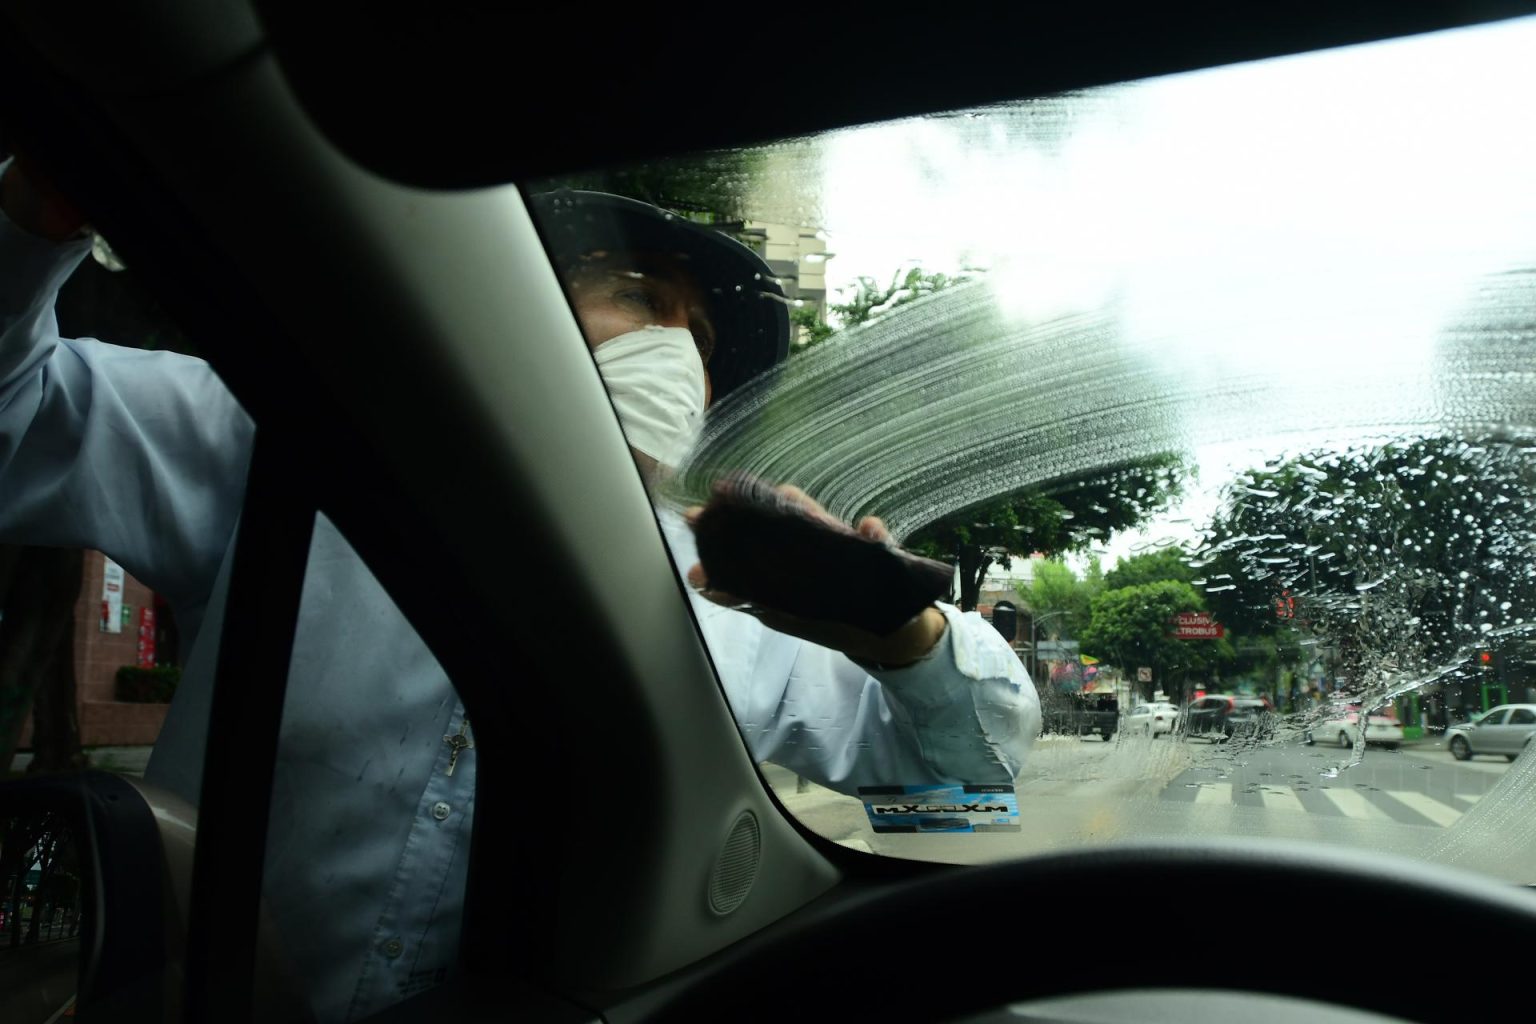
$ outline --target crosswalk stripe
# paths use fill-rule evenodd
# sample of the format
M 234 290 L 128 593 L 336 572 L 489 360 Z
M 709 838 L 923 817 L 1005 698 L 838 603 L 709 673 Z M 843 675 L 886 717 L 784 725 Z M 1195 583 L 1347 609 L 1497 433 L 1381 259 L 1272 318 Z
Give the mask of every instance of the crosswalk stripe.
M 1448 827 L 1458 819 L 1463 812 L 1456 808 L 1451 807 L 1422 793 L 1410 791 L 1386 791 L 1387 795 L 1403 803 L 1413 810 L 1443 827 Z
M 1353 818 L 1365 820 L 1393 820 L 1390 815 L 1370 802 L 1361 793 L 1348 789 L 1329 788 L 1319 790 L 1328 799 L 1345 815 Z
M 1308 813 L 1306 808 L 1294 791 L 1288 790 L 1262 789 L 1260 793 L 1261 800 L 1267 809 L 1281 810 Z
M 1194 802 L 1200 804 L 1230 804 L 1232 800 L 1232 791 L 1233 787 L 1231 783 L 1203 783 L 1197 791 Z
M 1390 812 L 1372 800 L 1378 800 L 1357 789 L 1319 787 L 1312 791 L 1324 797 L 1345 816 L 1359 820 L 1394 821 L 1401 817 L 1401 812 Z M 1451 827 L 1463 814 L 1466 809 L 1416 791 L 1380 790 L 1386 798 L 1393 800 L 1430 822 L 1441 827 Z M 1295 789 L 1270 786 L 1261 786 L 1243 791 L 1256 793 L 1265 809 L 1298 813 L 1318 813 L 1318 808 L 1306 806 Z M 1234 784 L 1229 782 L 1201 782 L 1196 789 L 1193 800 L 1196 804 L 1215 805 L 1232 805 L 1234 801 Z M 1454 799 L 1469 806 L 1482 799 L 1482 794 L 1454 794 Z

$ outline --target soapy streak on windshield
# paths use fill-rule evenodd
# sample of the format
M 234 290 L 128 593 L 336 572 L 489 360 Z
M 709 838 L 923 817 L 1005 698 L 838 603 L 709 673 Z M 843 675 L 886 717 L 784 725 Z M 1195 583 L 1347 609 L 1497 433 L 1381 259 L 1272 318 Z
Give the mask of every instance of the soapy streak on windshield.
M 679 501 L 693 501 L 717 479 L 739 470 L 770 481 L 796 483 L 845 521 L 876 513 L 899 539 L 949 513 L 1029 487 L 1098 478 L 1106 489 L 1115 485 L 1113 468 L 1172 451 L 1188 456 L 1196 445 L 1254 442 L 1279 450 L 1288 436 L 1315 438 L 1321 428 L 1338 442 L 1518 430 L 1518 424 L 1536 425 L 1536 394 L 1524 365 L 1536 333 L 1536 274 L 1521 270 L 1468 283 L 1462 315 L 1422 327 L 1435 337 L 1424 358 L 1381 367 L 1367 384 L 1354 374 L 1297 376 L 1284 351 L 1236 349 L 1234 357 L 1202 373 L 1173 338 L 1125 338 L 1117 308 L 1030 323 L 1004 312 L 993 280 L 983 277 L 920 300 L 803 353 L 716 407 L 680 476 Z M 1374 709 L 1433 680 L 1435 673 L 1385 669 L 1348 695 Z M 1299 295 L 1286 319 L 1300 332 L 1337 335 L 1342 346 L 1359 316 L 1342 326 L 1309 311 Z M 1242 337 L 1242 324 L 1214 325 L 1196 315 L 1200 331 Z M 1331 712 L 1321 707 L 1291 719 L 1301 729 Z M 1170 308 L 1152 318 L 1130 317 L 1136 323 L 1172 323 Z M 1356 749 L 1333 772 L 1358 762 L 1364 749 Z
M 1195 447 L 1251 440 L 1282 446 L 1287 436 L 1306 436 L 1326 424 L 1340 443 L 1365 438 L 1466 434 L 1536 424 L 1536 388 L 1530 387 L 1526 356 L 1536 337 L 1536 274 L 1523 270 L 1466 282 L 1462 315 L 1423 326 L 1436 340 L 1427 357 L 1376 367 L 1369 381 L 1321 367 L 1299 374 L 1284 351 L 1244 348 L 1245 321 L 1215 321 L 1203 314 L 1198 291 L 1171 298 L 1156 310 L 1109 308 L 1034 322 L 1009 314 L 989 276 L 951 287 L 801 353 L 715 406 L 675 485 L 674 499 L 686 504 L 703 499 L 714 481 L 739 470 L 771 482 L 793 482 L 846 522 L 879 514 L 898 541 L 947 514 L 1026 489 L 1098 476 L 1111 488 L 1114 468 L 1173 452 L 1189 457 Z M 1335 337 L 1342 352 L 1371 310 L 1363 309 L 1340 324 L 1332 301 L 1310 314 L 1305 295 L 1295 295 L 1285 318 L 1290 329 L 1312 339 Z M 1188 359 L 1189 350 L 1213 351 L 1212 339 L 1227 339 L 1228 358 L 1203 364 Z M 1189 310 L 1189 336 L 1172 333 L 1182 307 Z M 1157 327 L 1159 334 L 1127 336 L 1125 323 Z M 1391 311 L 1396 321 L 1415 293 L 1410 290 Z M 1272 309 L 1252 314 L 1272 325 Z

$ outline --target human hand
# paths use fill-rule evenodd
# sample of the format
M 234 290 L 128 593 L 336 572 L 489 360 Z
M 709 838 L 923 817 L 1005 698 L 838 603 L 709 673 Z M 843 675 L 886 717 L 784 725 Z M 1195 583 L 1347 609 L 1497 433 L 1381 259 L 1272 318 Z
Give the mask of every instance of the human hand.
M 850 529 L 795 486 L 774 487 L 740 475 L 717 483 L 709 504 L 688 510 L 686 517 L 697 538 L 701 562 L 689 569 L 688 580 L 707 600 L 752 614 L 772 628 L 845 653 L 857 660 L 894 668 L 924 657 L 944 634 L 945 619 L 932 602 L 949 591 L 953 568 L 901 551 L 880 519 L 866 516 Z

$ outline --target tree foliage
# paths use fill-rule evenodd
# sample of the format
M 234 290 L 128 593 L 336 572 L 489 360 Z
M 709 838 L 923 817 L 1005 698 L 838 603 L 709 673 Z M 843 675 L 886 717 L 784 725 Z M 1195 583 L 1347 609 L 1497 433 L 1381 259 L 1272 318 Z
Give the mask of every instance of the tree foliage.
M 942 273 L 924 271 L 921 267 L 914 266 L 904 271 L 896 271 L 888 285 L 881 286 L 874 277 L 862 276 L 858 278 L 852 293 L 845 301 L 830 304 L 829 308 L 843 328 L 860 325 L 887 314 L 905 305 L 950 286 L 969 280 L 965 275 L 946 275 Z
M 1366 682 L 1373 672 L 1407 669 L 1444 660 L 1500 628 L 1536 619 L 1536 510 L 1528 500 L 1536 468 L 1530 447 L 1503 441 L 1426 438 L 1336 452 L 1313 452 L 1249 472 L 1230 489 L 1201 555 L 1204 584 L 1218 616 L 1247 632 L 1274 635 L 1297 626 L 1336 642 L 1349 675 Z
M 1069 565 L 1059 559 L 1036 559 L 1033 564 L 1033 577 L 1029 585 L 1017 587 L 1020 597 L 1037 623 L 1048 616 L 1058 616 L 1047 623 L 1040 624 L 1043 635 L 1079 637 L 1091 621 L 1091 601 L 1104 590 L 1105 582 L 1097 560 L 1091 560 L 1083 577 L 1079 577 Z
M 1176 639 L 1170 632 L 1170 620 L 1181 612 L 1205 611 L 1205 600 L 1190 584 L 1173 580 L 1162 580 L 1107 590 L 1091 602 L 1091 622 L 1080 637 L 1082 652 L 1115 666 L 1132 679 L 1140 666 L 1152 667 L 1155 687 L 1194 673 L 1202 673 L 1232 660 L 1233 652 L 1228 640 L 1190 641 Z M 1142 696 L 1151 697 L 1150 687 Z
M 801 332 L 797 341 L 790 348 L 791 355 L 809 350 L 836 335 L 837 330 L 823 321 L 817 309 L 813 304 L 790 309 L 790 320 L 792 327 Z
M 1176 548 L 1166 548 L 1155 552 L 1138 554 L 1119 561 L 1116 566 L 1105 574 L 1105 585 L 1108 590 L 1167 580 L 1189 583 L 1196 577 L 1196 572 L 1189 564 L 1189 557 L 1183 550 Z
M 974 608 L 986 571 L 1000 559 L 1041 554 L 1047 556 L 1083 550 L 1119 530 L 1129 529 L 1165 508 L 1181 494 L 1185 470 L 1182 462 L 1172 455 L 1095 473 L 1071 482 L 1031 489 L 947 516 L 914 532 L 906 545 L 915 552 L 957 564 L 961 575 L 960 607 Z

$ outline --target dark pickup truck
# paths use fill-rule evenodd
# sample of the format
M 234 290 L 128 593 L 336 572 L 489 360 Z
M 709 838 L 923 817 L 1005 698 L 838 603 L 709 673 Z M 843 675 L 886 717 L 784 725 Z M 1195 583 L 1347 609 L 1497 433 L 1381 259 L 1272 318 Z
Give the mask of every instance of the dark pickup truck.
M 1107 743 L 1118 730 L 1119 718 L 1118 699 L 1107 695 L 1085 695 L 1081 696 L 1061 696 L 1047 701 L 1042 708 L 1042 732 L 1079 736 L 1097 734 Z

